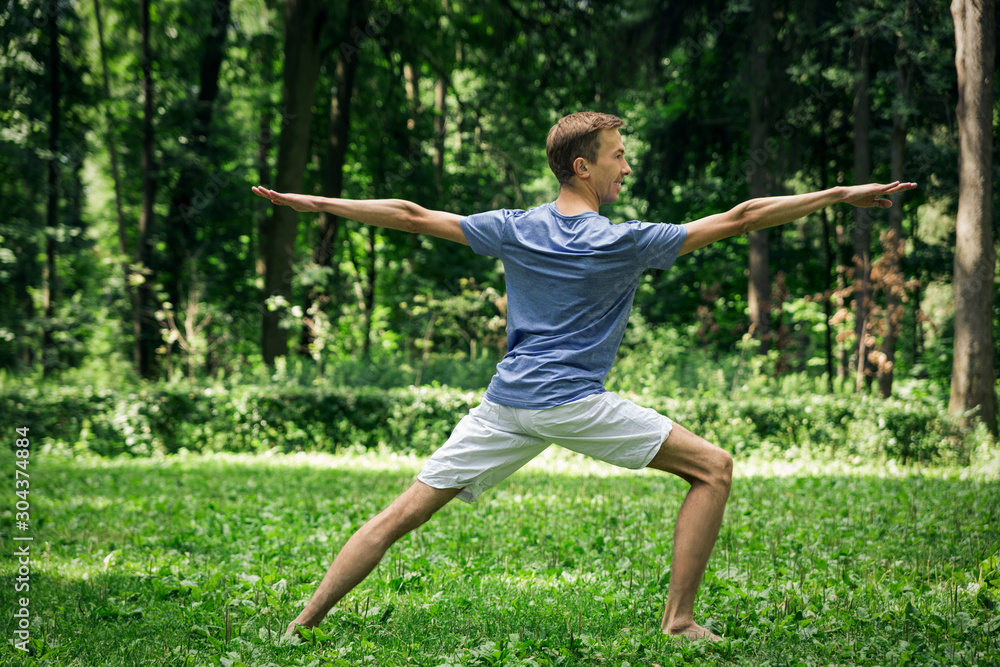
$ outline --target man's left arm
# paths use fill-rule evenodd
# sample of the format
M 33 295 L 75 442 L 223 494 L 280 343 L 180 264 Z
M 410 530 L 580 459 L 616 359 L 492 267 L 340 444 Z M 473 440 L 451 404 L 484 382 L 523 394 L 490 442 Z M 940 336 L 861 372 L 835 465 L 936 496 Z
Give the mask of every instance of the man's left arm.
M 687 235 L 679 254 L 685 254 L 719 240 L 761 229 L 782 225 L 810 214 L 832 204 L 845 203 L 864 208 L 871 207 L 889 208 L 893 203 L 883 196 L 915 188 L 917 183 L 905 183 L 895 182 L 887 185 L 877 184 L 835 187 L 827 190 L 798 195 L 757 198 L 743 202 L 727 212 L 708 216 L 684 225 Z

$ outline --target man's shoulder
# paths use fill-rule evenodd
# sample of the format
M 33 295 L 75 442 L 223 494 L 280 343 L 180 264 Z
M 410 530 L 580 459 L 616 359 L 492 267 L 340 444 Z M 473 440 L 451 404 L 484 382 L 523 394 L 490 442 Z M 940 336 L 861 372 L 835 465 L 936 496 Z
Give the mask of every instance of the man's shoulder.
M 503 224 L 522 220 L 529 221 L 555 221 L 560 218 L 571 217 L 574 216 L 562 216 L 550 201 L 527 209 L 513 208 L 502 208 L 484 211 L 466 216 L 461 220 L 470 224 Z
M 462 217 L 462 221 L 479 222 L 504 222 L 508 220 L 518 218 L 528 213 L 534 209 L 527 210 L 511 208 L 501 208 L 482 211 Z

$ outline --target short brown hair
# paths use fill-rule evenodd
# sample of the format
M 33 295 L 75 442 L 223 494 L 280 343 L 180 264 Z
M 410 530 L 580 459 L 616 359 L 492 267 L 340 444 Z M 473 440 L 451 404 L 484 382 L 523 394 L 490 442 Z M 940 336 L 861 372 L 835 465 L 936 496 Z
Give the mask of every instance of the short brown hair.
M 574 174 L 573 163 L 577 157 L 582 157 L 590 161 L 596 161 L 599 148 L 601 130 L 621 128 L 624 124 L 621 119 L 613 115 L 594 112 L 580 112 L 565 116 L 550 129 L 547 140 L 546 151 L 549 165 L 561 185 L 568 184 Z

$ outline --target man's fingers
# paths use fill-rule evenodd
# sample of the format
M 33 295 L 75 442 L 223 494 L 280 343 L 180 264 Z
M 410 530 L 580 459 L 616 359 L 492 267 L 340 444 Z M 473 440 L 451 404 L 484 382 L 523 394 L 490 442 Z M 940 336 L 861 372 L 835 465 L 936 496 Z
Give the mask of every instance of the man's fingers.
M 275 192 L 263 187 L 259 186 L 253 186 L 252 189 L 253 192 L 258 195 L 269 199 L 273 199 L 279 194 Z
M 272 191 L 266 188 L 259 186 L 253 186 L 252 191 L 256 194 L 269 200 L 276 205 L 286 205 L 286 203 L 277 192 Z
M 885 191 L 886 194 L 890 194 L 903 191 L 913 189 L 918 185 L 914 182 L 895 182 L 897 183 L 890 184 Z
M 916 182 L 901 182 L 897 181 L 886 185 L 872 184 L 852 188 L 859 194 L 846 201 L 857 207 L 865 208 L 869 207 L 890 208 L 892 204 L 891 200 L 882 197 L 912 189 L 918 186 Z

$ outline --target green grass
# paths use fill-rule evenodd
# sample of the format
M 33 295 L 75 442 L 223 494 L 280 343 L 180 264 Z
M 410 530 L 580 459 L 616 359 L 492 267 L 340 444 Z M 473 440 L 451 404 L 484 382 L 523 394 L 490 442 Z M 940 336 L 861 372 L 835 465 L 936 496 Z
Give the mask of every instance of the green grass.
M 698 601 L 699 618 L 728 639 L 719 645 L 685 645 L 657 633 L 669 570 L 673 521 L 687 485 L 651 470 L 632 474 L 561 453 L 548 453 L 472 506 L 455 502 L 389 552 L 379 569 L 335 610 L 307 645 L 291 646 L 276 640 L 318 583 L 334 552 L 356 528 L 409 484 L 422 460 L 383 453 L 257 457 L 227 455 L 105 460 L 34 452 L 31 459 L 31 654 L 13 650 L 13 612 L 4 612 L 0 665 L 378 665 L 660 665 L 713 663 L 763 665 L 987 665 L 1000 663 L 997 550 L 1000 546 L 1000 496 L 996 472 L 823 463 L 778 465 L 739 461 L 728 513 Z M 0 603 L 6 611 L 16 609 L 14 543 L 13 481 L 0 525 L 4 539 Z M 14 459 L 6 450 L 0 457 L 13 480 Z

